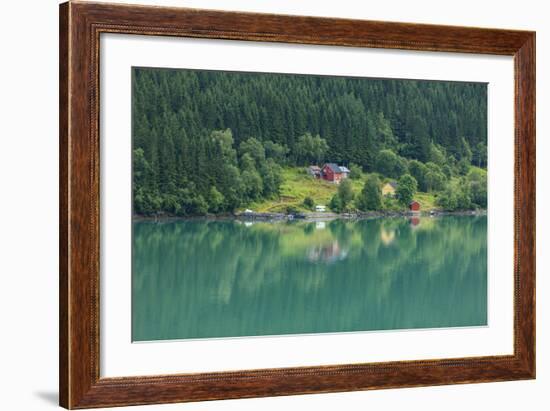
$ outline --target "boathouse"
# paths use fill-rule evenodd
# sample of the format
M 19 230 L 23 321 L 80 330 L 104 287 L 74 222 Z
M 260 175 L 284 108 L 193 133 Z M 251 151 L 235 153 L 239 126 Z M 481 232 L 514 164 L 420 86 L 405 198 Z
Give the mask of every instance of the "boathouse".
M 414 200 L 409 203 L 409 207 L 410 211 L 417 212 L 421 211 L 420 210 L 420 203 Z

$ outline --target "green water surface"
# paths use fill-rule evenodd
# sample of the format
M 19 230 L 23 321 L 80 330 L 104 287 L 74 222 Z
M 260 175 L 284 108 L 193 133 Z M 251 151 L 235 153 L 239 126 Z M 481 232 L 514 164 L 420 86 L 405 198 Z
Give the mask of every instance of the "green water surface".
M 487 219 L 483 216 L 447 216 L 431 218 L 387 218 L 355 221 L 337 220 L 322 222 L 255 222 L 194 220 L 165 222 L 135 221 L 133 225 L 132 335 L 134 341 L 384 330 L 487 325 Z

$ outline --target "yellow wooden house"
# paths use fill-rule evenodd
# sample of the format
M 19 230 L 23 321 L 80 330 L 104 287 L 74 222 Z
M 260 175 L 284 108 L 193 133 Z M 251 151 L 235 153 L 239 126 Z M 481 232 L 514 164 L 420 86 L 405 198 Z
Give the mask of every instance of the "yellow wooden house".
M 396 192 L 397 184 L 395 181 L 390 181 L 383 185 L 382 190 L 382 195 L 386 197 L 394 197 Z

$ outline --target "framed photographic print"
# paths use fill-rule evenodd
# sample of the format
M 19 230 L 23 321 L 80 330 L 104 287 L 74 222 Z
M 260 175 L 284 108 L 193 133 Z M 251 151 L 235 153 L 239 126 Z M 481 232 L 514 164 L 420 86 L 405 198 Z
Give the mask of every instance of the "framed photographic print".
M 534 32 L 77 2 L 60 5 L 60 405 L 70 409 L 526 379 L 535 378 L 535 36 Z

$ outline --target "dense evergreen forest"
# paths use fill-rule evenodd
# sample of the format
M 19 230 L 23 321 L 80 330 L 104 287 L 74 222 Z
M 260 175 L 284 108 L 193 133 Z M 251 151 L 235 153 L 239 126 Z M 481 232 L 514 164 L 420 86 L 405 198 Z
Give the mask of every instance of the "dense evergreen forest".
M 447 209 L 486 205 L 486 190 L 481 194 L 475 192 L 482 176 L 470 176 L 472 169 L 486 168 L 487 146 L 487 85 L 480 83 L 354 78 L 299 75 L 134 68 L 132 89 L 133 131 L 133 181 L 134 213 L 140 215 L 164 213 L 183 215 L 230 212 L 260 199 L 278 197 L 283 168 L 333 162 L 347 166 L 357 173 L 376 173 L 381 177 L 395 178 L 412 177 L 414 190 L 441 192 L 441 205 Z M 461 177 L 475 184 L 462 194 Z M 357 204 L 368 204 L 358 198 Z

